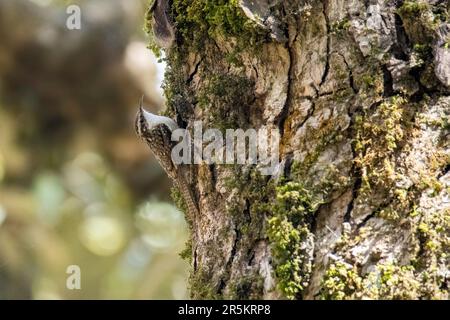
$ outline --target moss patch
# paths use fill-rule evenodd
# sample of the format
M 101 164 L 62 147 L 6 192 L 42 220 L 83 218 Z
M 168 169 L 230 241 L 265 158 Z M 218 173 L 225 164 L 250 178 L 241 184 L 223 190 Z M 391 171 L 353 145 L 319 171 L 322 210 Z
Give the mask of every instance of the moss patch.
M 402 97 L 396 96 L 382 103 L 371 110 L 365 111 L 363 115 L 357 115 L 354 120 L 355 124 L 356 136 L 354 144 L 354 150 L 356 154 L 355 163 L 357 168 L 361 175 L 361 186 L 358 191 L 362 199 L 372 199 L 376 195 L 385 195 L 385 198 L 393 198 L 397 201 L 388 207 L 380 209 L 379 215 L 389 219 L 395 219 L 399 218 L 397 211 L 401 212 L 407 210 L 411 205 L 410 197 L 411 193 L 407 190 L 396 187 L 396 182 L 400 180 L 401 176 L 397 169 L 396 155 L 401 149 L 405 143 L 407 137 L 412 125 L 411 120 L 415 107 Z
M 237 128 L 245 128 L 248 123 L 247 115 L 253 98 L 254 87 L 254 83 L 244 76 L 220 74 L 218 75 L 212 75 L 208 78 L 211 79 L 205 87 L 201 89 L 197 96 L 198 102 L 198 107 L 207 110 L 208 116 L 206 119 L 210 126 L 223 130 Z
M 240 7 L 238 0 L 174 0 L 172 8 L 177 30 L 181 35 L 183 39 L 191 43 L 199 49 L 207 37 L 215 38 L 220 37 L 234 37 L 238 38 L 249 45 L 254 44 L 261 36 L 261 32 L 252 21 L 247 18 Z
M 322 282 L 322 289 L 320 293 L 320 299 L 345 300 L 363 299 L 384 300 L 414 300 L 422 298 L 431 299 L 446 299 L 446 291 L 441 289 L 444 280 L 437 272 L 417 272 L 413 265 L 409 265 L 401 266 L 395 263 L 381 263 L 375 266 L 375 270 L 362 276 L 356 266 L 352 266 L 342 262 L 337 262 L 330 265 L 326 272 Z M 434 277 L 436 281 L 430 281 L 430 277 Z M 429 284 L 434 282 L 438 285 L 435 286 Z
M 310 229 L 313 214 L 317 209 L 319 203 L 316 202 L 312 194 L 299 183 L 293 182 L 289 182 L 276 188 L 276 201 L 271 210 L 272 214 L 268 221 L 268 229 L 267 231 L 272 248 L 272 252 L 274 261 L 275 273 L 280 291 L 289 299 L 299 298 L 299 295 L 308 284 L 312 266 L 312 235 Z
M 227 299 L 240 300 L 245 300 L 250 299 L 248 300 L 262 299 L 263 285 L 264 278 L 257 274 L 255 275 L 250 275 L 244 276 L 237 281 L 233 283 L 231 283 L 230 288 L 230 293 L 226 297 Z
M 195 300 L 202 299 L 211 300 L 220 299 L 223 297 L 217 293 L 217 288 L 212 287 L 211 282 L 211 273 L 200 268 L 194 272 L 190 272 L 189 286 L 191 294 L 191 298 Z
M 398 8 L 397 12 L 403 21 L 405 29 L 413 43 L 415 44 L 419 43 L 428 44 L 432 42 L 434 33 L 442 21 L 442 16 L 441 11 L 435 13 L 431 10 L 431 6 L 427 2 L 420 0 L 413 1 L 406 1 Z

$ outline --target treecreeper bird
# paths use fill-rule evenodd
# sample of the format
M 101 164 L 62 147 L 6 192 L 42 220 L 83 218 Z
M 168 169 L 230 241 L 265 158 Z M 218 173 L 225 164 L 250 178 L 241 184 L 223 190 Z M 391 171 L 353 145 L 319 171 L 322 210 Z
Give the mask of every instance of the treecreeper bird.
M 193 218 L 198 214 L 198 208 L 195 199 L 186 179 L 185 172 L 185 165 L 176 165 L 172 160 L 171 152 L 175 142 L 171 140 L 172 132 L 178 128 L 177 122 L 167 117 L 155 115 L 143 109 L 143 98 L 141 100 L 135 123 L 135 129 L 138 136 L 148 145 L 155 157 L 168 175 L 173 181 L 175 185 L 180 191 L 186 203 L 189 215 Z
M 172 19 L 170 15 L 170 5 L 169 0 L 153 0 L 153 3 L 150 5 L 149 12 L 151 15 L 150 23 L 152 28 L 155 39 L 156 44 L 160 47 L 166 49 L 171 48 L 175 40 L 175 34 L 174 25 Z

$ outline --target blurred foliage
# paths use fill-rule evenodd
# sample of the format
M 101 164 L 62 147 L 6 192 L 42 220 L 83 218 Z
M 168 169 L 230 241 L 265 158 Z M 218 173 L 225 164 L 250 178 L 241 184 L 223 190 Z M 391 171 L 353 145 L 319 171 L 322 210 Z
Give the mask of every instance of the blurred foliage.
M 65 30 L 65 1 L 39 0 L 0 0 L 0 134 L 0 299 L 108 299 L 175 299 L 186 298 L 187 264 L 178 257 L 188 235 L 184 216 L 169 202 L 170 183 L 145 146 L 135 137 L 133 123 L 137 100 L 144 91 L 151 108 L 158 110 L 163 102 L 157 87 L 161 73 L 155 59 L 145 47 L 141 23 L 145 0 L 104 0 L 78 1 L 83 13 L 82 31 Z M 68 265 L 78 265 L 81 269 L 81 290 L 67 290 L 66 285 Z

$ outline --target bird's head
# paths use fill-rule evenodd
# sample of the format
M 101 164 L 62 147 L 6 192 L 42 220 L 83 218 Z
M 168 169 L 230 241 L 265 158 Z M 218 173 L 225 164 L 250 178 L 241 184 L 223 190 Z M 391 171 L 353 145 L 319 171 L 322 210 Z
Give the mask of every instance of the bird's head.
M 135 120 L 135 131 L 139 138 L 144 139 L 145 139 L 147 135 L 148 135 L 150 130 L 148 121 L 147 120 L 145 114 L 148 113 L 143 107 L 143 98 L 142 96 L 140 103 L 138 111 Z
M 140 103 L 138 111 L 136 116 L 135 123 L 135 130 L 138 136 L 142 139 L 146 139 L 151 135 L 151 131 L 160 125 L 165 125 L 171 132 L 179 127 L 178 126 L 175 121 L 170 118 L 153 114 L 147 111 L 143 107 L 143 98 L 142 96 Z

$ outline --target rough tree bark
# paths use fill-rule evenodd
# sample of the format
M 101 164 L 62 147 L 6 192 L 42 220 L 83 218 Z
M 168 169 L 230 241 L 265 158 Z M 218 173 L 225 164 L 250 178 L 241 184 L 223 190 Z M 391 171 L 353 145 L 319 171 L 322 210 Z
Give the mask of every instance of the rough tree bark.
M 192 239 L 185 253 L 192 263 L 191 290 L 193 298 L 389 299 L 448 298 L 450 183 L 449 163 L 450 70 L 449 5 L 448 1 L 356 0 L 240 0 L 172 0 L 171 9 L 177 36 L 176 44 L 166 51 L 167 69 L 165 87 L 168 100 L 167 113 L 191 131 L 194 120 L 201 120 L 204 128 L 264 128 L 280 130 L 280 170 L 272 177 L 261 176 L 255 166 L 192 165 L 192 189 L 199 203 L 201 214 L 190 220 Z

